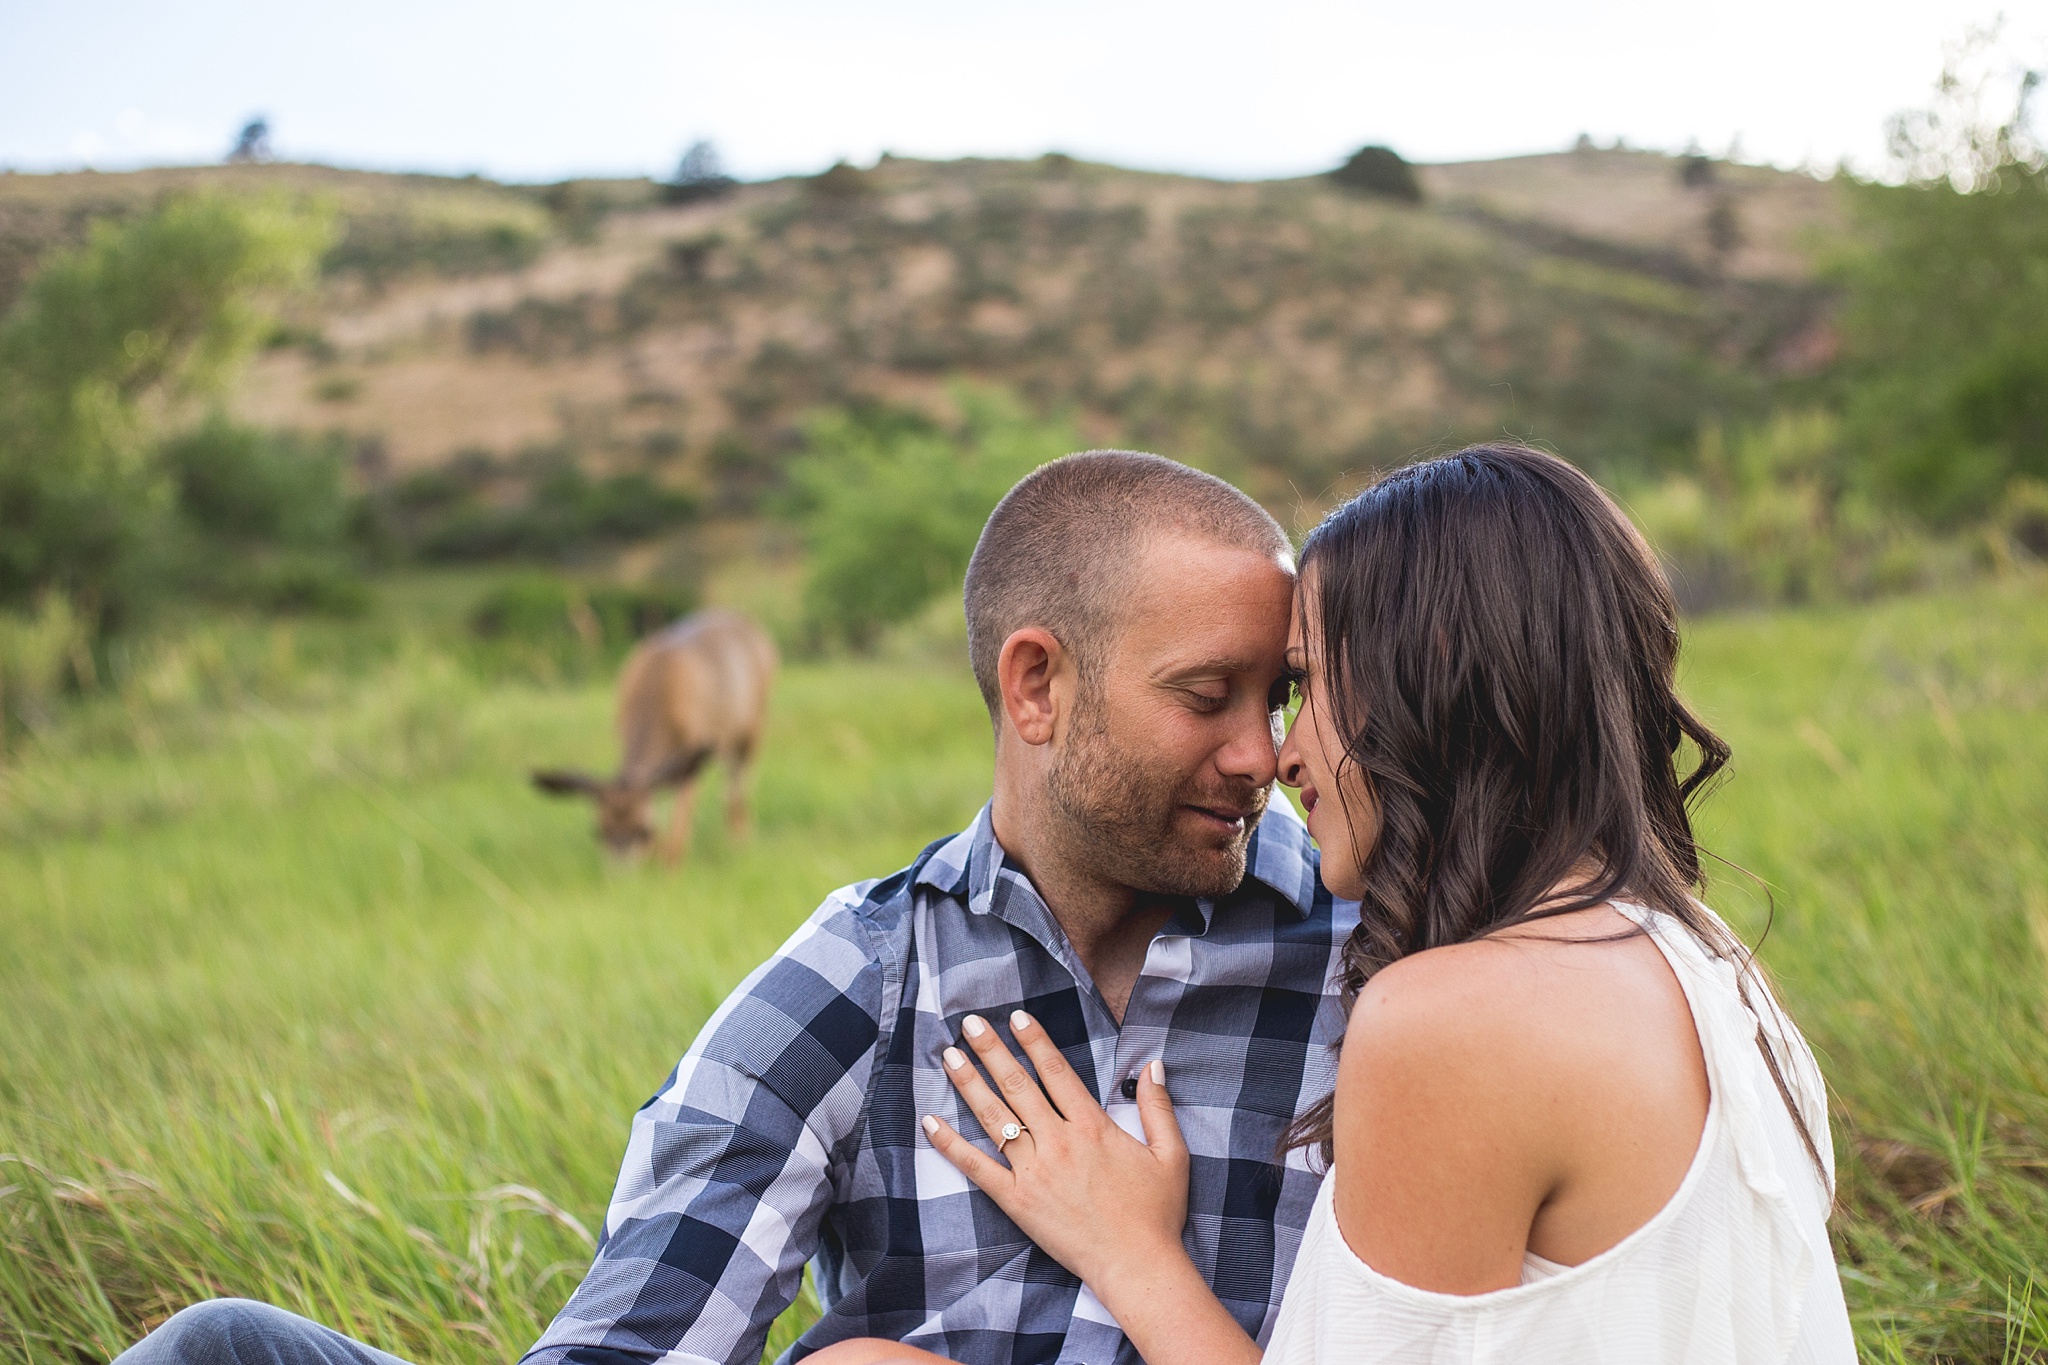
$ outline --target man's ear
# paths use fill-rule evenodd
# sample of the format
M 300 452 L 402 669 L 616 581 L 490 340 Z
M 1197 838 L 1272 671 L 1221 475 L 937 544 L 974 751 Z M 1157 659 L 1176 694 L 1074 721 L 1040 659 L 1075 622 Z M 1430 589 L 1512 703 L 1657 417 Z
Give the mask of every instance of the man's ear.
M 1009 634 L 1002 647 L 997 664 L 997 680 L 1004 713 L 1020 739 L 1034 746 L 1050 743 L 1056 732 L 1060 708 L 1066 704 L 1067 689 L 1058 685 L 1073 668 L 1072 658 L 1054 635 L 1041 627 L 1026 627 Z

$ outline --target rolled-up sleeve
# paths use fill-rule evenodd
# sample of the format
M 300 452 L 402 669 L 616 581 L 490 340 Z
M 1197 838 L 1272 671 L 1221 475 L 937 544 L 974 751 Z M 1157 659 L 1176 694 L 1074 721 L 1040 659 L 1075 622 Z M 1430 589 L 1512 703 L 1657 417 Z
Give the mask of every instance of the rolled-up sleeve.
M 859 911 L 861 887 L 837 893 L 721 1006 L 659 1092 L 637 1113 L 593 1266 L 522 1365 L 649 1365 L 652 1361 L 756 1365 L 773 1320 L 794 1300 L 832 1198 L 835 1172 L 856 1146 L 880 1030 L 884 966 Z

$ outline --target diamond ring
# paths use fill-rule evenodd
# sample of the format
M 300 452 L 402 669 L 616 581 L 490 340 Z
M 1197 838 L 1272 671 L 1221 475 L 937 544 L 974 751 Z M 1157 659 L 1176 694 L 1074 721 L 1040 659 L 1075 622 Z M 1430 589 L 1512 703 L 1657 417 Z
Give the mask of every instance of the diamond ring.
M 1015 1140 L 1023 1134 L 1029 1131 L 1027 1127 L 1021 1123 L 1013 1121 L 1003 1125 L 999 1131 L 996 1146 L 999 1154 L 1008 1143 Z

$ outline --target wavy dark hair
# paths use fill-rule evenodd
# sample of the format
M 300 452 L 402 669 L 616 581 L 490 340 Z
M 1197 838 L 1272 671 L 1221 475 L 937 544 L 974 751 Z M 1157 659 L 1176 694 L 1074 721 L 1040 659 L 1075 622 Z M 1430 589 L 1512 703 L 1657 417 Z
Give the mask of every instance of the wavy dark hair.
M 1318 699 L 1378 808 L 1378 838 L 1359 860 L 1365 891 L 1360 924 L 1343 947 L 1341 973 L 1347 1006 L 1376 971 L 1407 955 L 1622 899 L 1679 920 L 1714 953 L 1738 964 L 1746 999 L 1755 967 L 1746 948 L 1693 897 L 1704 881 L 1688 808 L 1730 761 L 1730 748 L 1677 696 L 1677 605 L 1662 569 L 1632 524 L 1590 478 L 1562 459 L 1521 445 L 1489 443 L 1395 470 L 1333 512 L 1309 535 L 1301 554 L 1304 635 L 1321 666 Z M 1317 1146 L 1330 1159 L 1334 1095 L 1308 1110 L 1288 1129 L 1282 1148 Z M 1775 1054 L 1758 1040 L 1794 1120 L 1802 1119 Z M 1807 1123 L 1797 1122 L 1818 1165 Z M 1680 771 L 1686 740 L 1695 757 Z

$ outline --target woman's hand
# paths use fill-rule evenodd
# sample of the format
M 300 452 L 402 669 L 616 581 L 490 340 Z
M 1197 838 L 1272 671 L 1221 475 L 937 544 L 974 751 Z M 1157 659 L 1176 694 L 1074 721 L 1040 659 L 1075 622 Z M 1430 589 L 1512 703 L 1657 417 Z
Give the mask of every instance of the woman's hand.
M 963 1024 L 966 1040 L 995 1082 L 994 1089 L 958 1048 L 945 1050 L 949 1077 L 986 1132 L 1000 1144 L 1003 1160 L 990 1158 L 935 1116 L 922 1123 L 933 1145 L 1004 1210 L 1033 1241 L 1108 1301 L 1119 1285 L 1157 1267 L 1161 1256 L 1184 1258 L 1181 1238 L 1186 1219 L 1189 1161 L 1158 1061 L 1149 1063 L 1139 1081 L 1137 1103 L 1146 1140 L 1140 1143 L 1111 1120 L 1037 1022 L 1021 1011 L 1011 1015 L 1011 1029 L 1038 1073 L 1035 1081 L 984 1020 L 969 1015 Z M 1020 1136 L 1002 1140 L 1006 1124 L 1020 1125 Z

